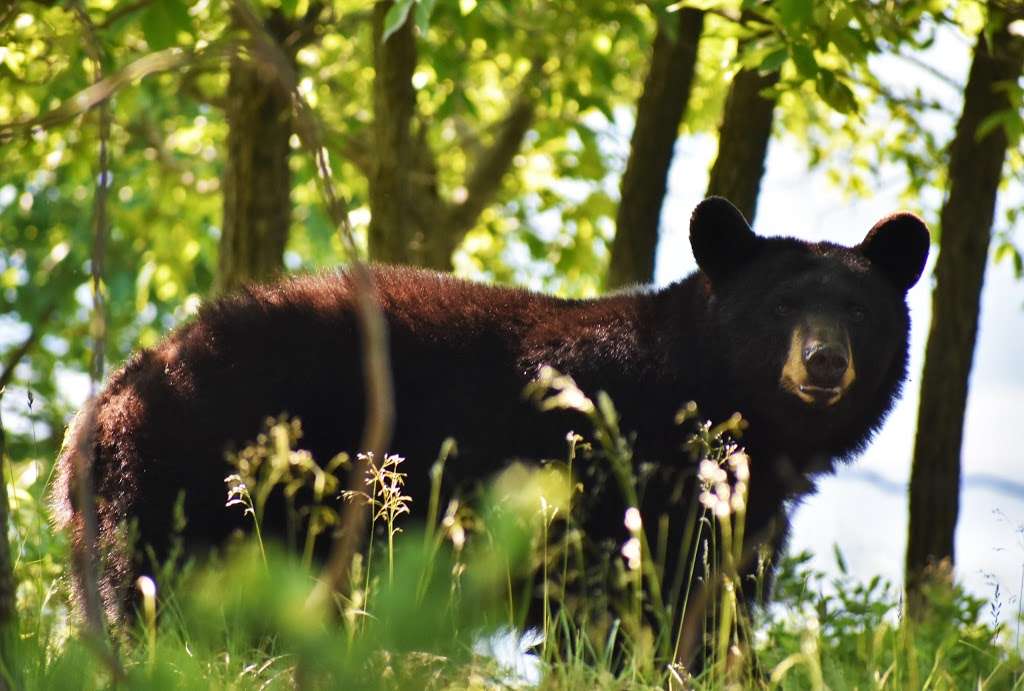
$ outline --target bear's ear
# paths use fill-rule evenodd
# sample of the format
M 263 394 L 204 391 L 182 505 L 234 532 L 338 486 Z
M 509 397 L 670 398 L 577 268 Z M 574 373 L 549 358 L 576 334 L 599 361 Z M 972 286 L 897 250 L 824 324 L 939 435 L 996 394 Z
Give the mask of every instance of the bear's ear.
M 861 253 L 870 260 L 873 265 L 879 269 L 900 289 L 905 292 L 917 282 L 924 268 L 930 248 L 930 234 L 924 222 L 914 214 L 902 212 L 887 216 L 874 225 L 858 248 Z
M 713 282 L 726 277 L 730 273 L 753 258 L 757 250 L 758 239 L 742 214 L 732 203 L 721 197 L 709 197 L 697 205 L 692 214 L 690 225 L 690 240 L 693 253 L 699 267 Z

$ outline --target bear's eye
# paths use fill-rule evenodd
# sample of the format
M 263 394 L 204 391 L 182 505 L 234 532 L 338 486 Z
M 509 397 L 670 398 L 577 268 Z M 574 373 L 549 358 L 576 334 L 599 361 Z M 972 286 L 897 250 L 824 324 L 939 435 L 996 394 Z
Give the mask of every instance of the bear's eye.
M 848 311 L 851 319 L 855 322 L 863 322 L 867 316 L 867 310 L 861 305 L 854 304 L 849 306 Z
M 779 302 L 774 307 L 773 311 L 776 316 L 783 317 L 789 316 L 793 311 L 793 307 L 790 303 L 784 302 Z

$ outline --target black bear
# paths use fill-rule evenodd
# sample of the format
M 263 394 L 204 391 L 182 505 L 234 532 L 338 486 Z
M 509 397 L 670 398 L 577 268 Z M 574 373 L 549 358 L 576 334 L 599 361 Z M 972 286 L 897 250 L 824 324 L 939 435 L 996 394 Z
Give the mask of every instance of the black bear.
M 679 407 L 696 400 L 704 417 L 719 421 L 739 411 L 750 424 L 742 441 L 751 459 L 746 534 L 763 536 L 776 550 L 786 536 L 785 502 L 811 490 L 813 477 L 861 450 L 891 408 L 906 377 L 909 324 L 905 295 L 921 274 L 930 246 L 928 230 L 916 216 L 902 212 L 880 220 L 857 247 L 756 236 L 738 210 L 723 198 L 709 198 L 696 207 L 691 220 L 691 245 L 700 270 L 662 290 L 639 289 L 587 300 L 561 299 L 514 288 L 484 286 L 422 269 L 376 266 L 371 271 L 389 329 L 397 418 L 391 450 L 406 456 L 407 493 L 416 499 L 429 495 L 428 470 L 446 436 L 457 439 L 460 457 L 445 473 L 458 485 L 487 479 L 512 459 L 560 458 L 564 456 L 566 431 L 586 429 L 563 416 L 543 414 L 522 393 L 545 364 L 572 376 L 585 392 L 607 391 L 619 411 L 623 430 L 635 435 L 637 456 L 661 471 L 694 477 L 695 465 L 681 449 L 686 433 L 674 422 Z M 225 510 L 226 448 L 243 446 L 257 436 L 266 417 L 285 413 L 302 419 L 304 447 L 320 460 L 357 448 L 363 423 L 362 367 L 351 279 L 342 271 L 256 287 L 213 301 L 156 347 L 138 353 L 112 377 L 88 416 L 81 413 L 70 428 L 52 497 L 58 523 L 71 529 L 73 548 L 83 549 L 82 522 L 73 499 L 74 456 L 84 441 L 90 445 L 103 563 L 101 586 L 108 610 L 117 617 L 133 577 L 151 566 L 140 548 L 148 546 L 158 558 L 167 553 L 174 504 L 184 490 L 185 545 L 196 550 L 223 542 L 242 522 L 241 512 Z M 619 540 L 624 535 L 622 498 L 611 497 L 587 522 L 588 537 Z M 676 510 L 672 502 L 691 501 L 650 482 L 640 509 L 652 517 Z M 125 547 L 125 524 L 137 521 L 137 550 Z

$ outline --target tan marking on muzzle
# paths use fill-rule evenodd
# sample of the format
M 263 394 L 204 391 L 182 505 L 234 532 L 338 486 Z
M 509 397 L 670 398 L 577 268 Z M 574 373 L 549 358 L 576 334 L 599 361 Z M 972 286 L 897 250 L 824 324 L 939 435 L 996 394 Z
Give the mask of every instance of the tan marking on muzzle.
M 848 334 L 843 331 L 845 353 L 847 358 L 847 366 L 838 386 L 833 389 L 825 390 L 810 384 L 803 356 L 804 344 L 808 337 L 819 325 L 809 319 L 806 324 L 799 324 L 792 331 L 786 359 L 781 370 L 780 385 L 783 389 L 795 395 L 807 404 L 814 405 L 823 403 L 827 406 L 831 406 L 838 402 L 856 379 L 856 372 Z M 834 391 L 827 400 L 820 396 L 822 392 Z M 818 396 L 812 395 L 813 390 Z
M 847 353 L 848 365 L 841 380 L 840 385 L 842 393 L 845 393 L 856 379 L 856 373 L 854 359 L 848 336 L 847 334 L 845 346 Z

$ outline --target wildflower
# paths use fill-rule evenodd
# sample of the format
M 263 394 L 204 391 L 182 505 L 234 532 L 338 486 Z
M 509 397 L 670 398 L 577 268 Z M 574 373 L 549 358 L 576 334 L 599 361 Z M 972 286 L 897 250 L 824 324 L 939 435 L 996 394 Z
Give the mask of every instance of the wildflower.
M 709 490 L 704 490 L 700 495 L 699 500 L 702 505 L 709 510 L 714 511 L 717 501 L 717 497 Z
M 727 481 L 727 474 L 717 463 L 709 459 L 705 459 L 700 462 L 698 477 L 702 484 L 706 486 L 713 486 Z
M 740 482 L 738 481 L 733 489 L 730 499 L 730 504 L 732 511 L 737 512 L 744 511 L 746 504 L 747 487 L 745 482 Z
M 638 534 L 642 527 L 642 518 L 639 510 L 635 507 L 629 507 L 625 513 L 624 525 L 634 536 Z
M 141 576 L 136 580 L 136 585 L 144 598 L 151 599 L 155 597 L 157 590 L 155 582 L 148 576 Z
M 641 562 L 641 545 L 640 540 L 636 537 L 631 537 L 623 546 L 621 550 L 622 555 L 626 559 L 628 568 L 633 571 L 639 570 Z
M 748 481 L 750 476 L 749 467 L 750 460 L 746 453 L 740 451 L 729 455 L 728 462 L 738 482 L 744 482 Z

